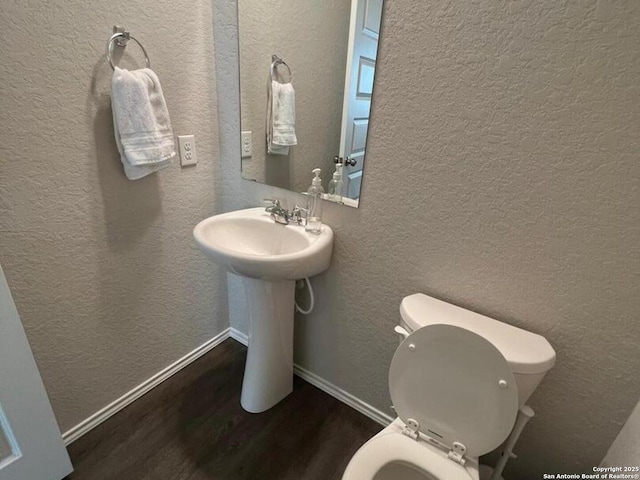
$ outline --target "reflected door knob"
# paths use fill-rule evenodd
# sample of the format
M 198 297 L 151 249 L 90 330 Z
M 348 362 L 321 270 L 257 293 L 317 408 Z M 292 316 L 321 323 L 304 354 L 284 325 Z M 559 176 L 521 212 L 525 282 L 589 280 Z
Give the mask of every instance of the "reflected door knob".
M 344 161 L 345 165 L 350 166 L 354 166 L 357 164 L 357 160 L 355 159 L 349 158 L 351 157 L 346 157 Z

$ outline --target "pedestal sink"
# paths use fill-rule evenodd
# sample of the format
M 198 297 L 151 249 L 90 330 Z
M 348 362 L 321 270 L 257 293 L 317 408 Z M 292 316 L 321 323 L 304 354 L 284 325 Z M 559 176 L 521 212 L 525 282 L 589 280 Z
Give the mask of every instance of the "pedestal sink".
M 230 271 L 242 277 L 249 313 L 249 344 L 241 397 L 241 405 L 247 412 L 258 413 L 267 410 L 291 393 L 293 377 L 293 333 L 295 280 L 319 274 L 329 267 L 333 243 L 333 233 L 330 227 L 323 225 L 320 235 L 306 233 L 303 226 L 277 224 L 263 208 L 252 208 L 209 217 L 198 224 L 193 231 L 195 240 L 201 250 Z

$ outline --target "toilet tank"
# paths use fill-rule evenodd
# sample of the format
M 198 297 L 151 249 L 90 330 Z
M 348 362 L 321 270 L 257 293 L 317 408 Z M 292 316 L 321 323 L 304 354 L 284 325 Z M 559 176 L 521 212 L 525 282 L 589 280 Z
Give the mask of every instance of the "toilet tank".
M 401 320 L 401 326 L 410 333 L 424 326 L 436 324 L 447 324 L 467 329 L 483 337 L 494 345 L 502 354 L 510 365 L 517 383 L 520 407 L 526 402 L 542 380 L 548 370 L 554 366 L 556 357 L 555 352 L 549 343 L 544 337 L 428 296 L 418 293 L 406 297 L 402 300 L 400 308 Z

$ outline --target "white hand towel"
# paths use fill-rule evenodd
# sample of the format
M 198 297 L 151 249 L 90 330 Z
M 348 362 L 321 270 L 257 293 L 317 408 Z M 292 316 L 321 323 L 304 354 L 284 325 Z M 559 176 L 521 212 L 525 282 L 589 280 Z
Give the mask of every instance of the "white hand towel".
M 295 92 L 292 83 L 282 83 L 272 80 L 268 89 L 267 118 L 267 139 L 268 153 L 272 154 L 287 155 L 289 152 L 289 146 L 297 145 L 297 138 L 295 132 Z
M 111 97 L 116 141 L 127 179 L 136 180 L 168 166 L 176 156 L 173 133 L 167 108 L 160 83 L 156 74 L 148 68 L 130 71 L 115 66 L 112 82 Z

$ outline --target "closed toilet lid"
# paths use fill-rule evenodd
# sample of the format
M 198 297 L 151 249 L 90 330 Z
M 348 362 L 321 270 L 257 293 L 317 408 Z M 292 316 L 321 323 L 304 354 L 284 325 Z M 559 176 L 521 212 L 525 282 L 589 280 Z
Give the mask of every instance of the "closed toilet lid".
M 410 420 L 418 422 L 420 432 L 451 448 L 455 441 L 465 446 L 467 455 L 479 456 L 492 450 L 501 444 L 509 434 L 514 424 L 518 408 L 518 394 L 514 376 L 508 363 L 497 348 L 481 336 L 459 327 L 441 324 L 420 328 L 407 337 L 397 349 L 392 361 L 389 373 L 390 392 L 396 412 L 405 424 L 411 424 Z

